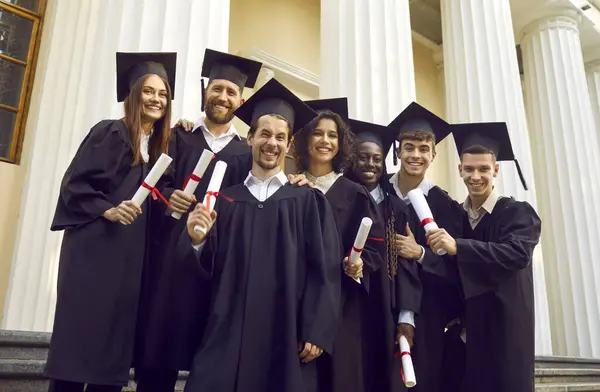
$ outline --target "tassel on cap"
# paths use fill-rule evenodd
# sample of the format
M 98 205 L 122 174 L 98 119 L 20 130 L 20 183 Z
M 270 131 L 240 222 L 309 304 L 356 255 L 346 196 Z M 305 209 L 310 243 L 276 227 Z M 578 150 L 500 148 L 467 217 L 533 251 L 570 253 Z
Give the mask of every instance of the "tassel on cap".
M 201 111 L 204 112 L 205 110 L 205 85 L 204 78 L 201 78 Z
M 525 190 L 529 190 L 528 189 L 523 173 L 519 163 L 517 159 L 514 159 L 514 161 L 516 165 L 517 171 L 523 186 Z
M 396 166 L 398 165 L 397 148 L 397 142 L 398 141 L 394 140 L 393 145 L 393 162 L 394 166 Z

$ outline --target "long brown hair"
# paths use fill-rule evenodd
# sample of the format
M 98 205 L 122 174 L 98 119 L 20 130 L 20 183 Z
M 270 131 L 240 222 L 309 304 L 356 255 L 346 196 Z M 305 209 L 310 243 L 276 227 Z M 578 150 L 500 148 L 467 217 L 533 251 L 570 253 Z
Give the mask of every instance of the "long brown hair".
M 321 119 L 331 119 L 336 125 L 337 129 L 339 150 L 332 162 L 332 167 L 335 173 L 341 173 L 347 168 L 351 167 L 353 152 L 354 135 L 343 119 L 336 113 L 326 110 L 318 112 L 318 115 L 300 131 L 295 135 L 294 148 L 294 156 L 297 167 L 300 172 L 308 170 L 310 159 L 308 151 L 308 140 Z
M 130 139 L 130 143 L 134 157 L 132 167 L 142 162 L 142 157 L 140 149 L 140 143 L 142 131 L 142 90 L 145 82 L 152 75 L 148 74 L 138 79 L 131 88 L 128 96 L 124 102 L 125 117 L 124 120 L 129 131 Z M 171 88 L 169 84 L 165 79 L 161 77 L 167 89 L 167 102 L 164 116 L 155 122 L 153 127 L 154 131 L 149 141 L 148 151 L 149 155 L 149 164 L 152 165 L 157 161 L 161 154 L 168 152 L 168 145 L 171 133 L 171 109 L 172 105 L 171 92 Z

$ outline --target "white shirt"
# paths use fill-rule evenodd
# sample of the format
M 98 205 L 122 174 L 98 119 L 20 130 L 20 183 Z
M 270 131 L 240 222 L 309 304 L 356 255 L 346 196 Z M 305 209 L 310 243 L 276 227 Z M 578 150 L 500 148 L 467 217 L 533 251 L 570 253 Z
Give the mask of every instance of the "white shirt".
M 315 189 L 319 189 L 325 195 L 338 178 L 340 178 L 343 174 L 332 171 L 324 176 L 316 177 L 307 172 L 303 172 L 308 180 L 313 183 Z
M 463 208 L 467 213 L 471 227 L 475 229 L 483 217 L 487 214 L 491 214 L 497 202 L 501 196 L 498 191 L 494 188 L 491 193 L 483 204 L 478 208 L 480 209 L 474 210 L 472 207 L 470 198 L 468 196 L 463 204 Z
M 257 178 L 250 172 L 247 178 L 245 179 L 244 184 L 253 196 L 261 202 L 263 202 L 269 198 L 278 190 L 289 181 L 282 170 L 275 175 L 263 181 Z
M 265 180 L 261 180 L 257 178 L 250 172 L 244 182 L 244 184 L 252 195 L 261 202 L 263 202 L 273 195 L 278 190 L 288 182 L 287 178 L 283 171 L 279 171 L 277 174 Z M 205 242 L 199 243 L 201 244 L 191 246 L 197 251 L 200 252 L 203 248 Z
M 403 323 L 412 325 L 413 327 L 415 326 L 414 319 L 414 312 L 407 310 L 401 310 L 399 314 L 398 323 Z M 379 185 L 369 193 L 378 206 L 384 199 L 384 193 Z M 424 255 L 424 249 L 423 252 Z
M 410 204 L 410 200 L 407 195 L 403 195 L 398 185 L 399 171 L 393 175 L 389 180 L 393 187 L 397 195 L 408 204 Z M 425 178 L 421 182 L 417 187 L 422 191 L 425 196 L 428 196 L 429 192 L 435 185 Z
M 202 131 L 208 145 L 212 152 L 217 153 L 224 149 L 230 141 L 236 137 L 241 140 L 241 138 L 233 123 L 230 124 L 228 131 L 218 136 L 213 135 L 208 129 L 204 117 L 200 117 L 196 122 L 192 131 L 195 132 L 199 127 Z
M 152 129 L 149 134 L 142 133 L 141 135 L 140 142 L 140 153 L 142 158 L 145 163 L 149 163 L 149 142 L 150 138 L 152 135 L 154 130 Z

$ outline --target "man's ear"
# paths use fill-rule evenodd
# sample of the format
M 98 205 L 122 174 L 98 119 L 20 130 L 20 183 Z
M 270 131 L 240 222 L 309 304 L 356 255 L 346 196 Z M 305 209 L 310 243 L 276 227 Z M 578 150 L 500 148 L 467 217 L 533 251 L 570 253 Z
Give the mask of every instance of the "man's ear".
M 245 99 L 244 98 L 241 98 L 240 103 L 240 107 L 243 103 L 244 105 Z
M 254 133 L 248 133 L 247 138 L 247 145 L 251 147 L 252 147 L 252 144 Z
M 492 176 L 496 177 L 498 175 L 500 167 L 499 163 L 496 162 L 495 164 L 494 171 L 494 175 Z
M 288 154 L 291 148 L 292 144 L 294 141 L 294 136 L 292 135 L 289 140 L 286 150 L 286 155 Z
M 462 165 L 460 162 L 458 165 L 458 172 L 460 177 L 462 177 Z

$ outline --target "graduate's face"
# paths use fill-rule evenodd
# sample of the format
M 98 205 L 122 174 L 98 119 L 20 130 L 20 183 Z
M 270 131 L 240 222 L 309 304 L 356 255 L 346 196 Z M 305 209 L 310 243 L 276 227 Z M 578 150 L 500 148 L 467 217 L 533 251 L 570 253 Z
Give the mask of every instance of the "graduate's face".
M 164 116 L 167 107 L 168 97 L 168 93 L 166 85 L 160 77 L 156 75 L 150 75 L 143 83 L 141 95 L 142 115 L 142 122 L 154 122 L 160 119 Z
M 287 121 L 279 117 L 268 115 L 264 115 L 258 119 L 256 126 L 256 130 L 248 136 L 248 143 L 252 150 L 253 161 L 264 170 L 267 171 L 279 168 L 289 150 L 289 137 L 290 129 Z
M 459 167 L 459 172 L 468 190 L 470 197 L 479 198 L 487 197 L 492 192 L 494 184 L 494 179 L 497 175 L 499 171 L 499 166 L 492 154 L 470 154 L 466 153 L 462 155 L 462 161 Z
M 381 147 L 377 144 L 373 142 L 363 142 L 358 144 L 356 150 L 356 156 L 353 167 L 353 171 L 361 183 L 370 191 L 376 188 L 379 180 L 383 172 L 383 163 L 385 158 Z
M 435 153 L 433 143 L 431 140 L 424 140 L 404 139 L 398 151 L 398 157 L 401 162 L 401 170 L 408 175 L 420 177 L 425 175 L 426 172 L 435 157 Z
M 332 119 L 322 118 L 317 124 L 309 136 L 307 144 L 309 157 L 311 161 L 324 164 L 331 163 L 339 151 L 339 136 L 336 123 Z
M 243 101 L 241 92 L 239 86 L 228 80 L 220 79 L 216 79 L 211 81 L 206 89 L 205 104 L 205 112 L 208 119 L 216 124 L 226 124 L 230 122 L 234 116 L 233 112 L 240 106 Z

